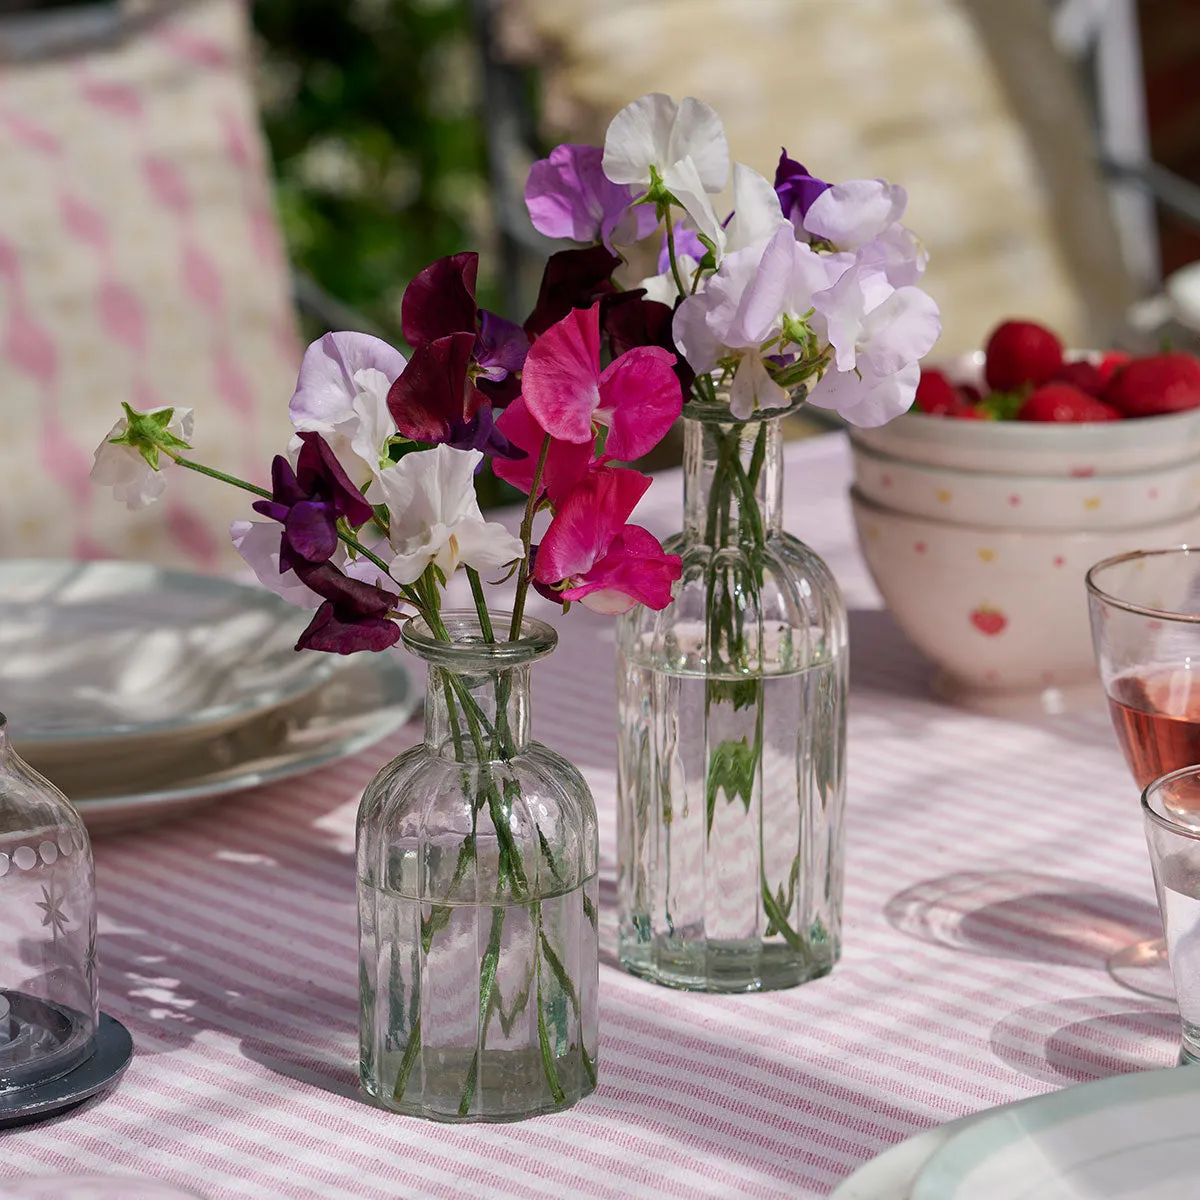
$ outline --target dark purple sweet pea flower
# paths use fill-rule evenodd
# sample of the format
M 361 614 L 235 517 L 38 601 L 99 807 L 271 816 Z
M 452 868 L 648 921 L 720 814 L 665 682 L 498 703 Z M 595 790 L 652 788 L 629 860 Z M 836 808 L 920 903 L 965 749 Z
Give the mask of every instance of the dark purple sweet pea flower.
M 698 263 L 704 258 L 706 251 L 697 233 L 680 222 L 676 222 L 674 228 L 675 249 L 677 258 L 686 254 Z M 670 256 L 667 238 L 664 231 L 657 267 L 659 275 L 670 271 Z
M 611 251 L 614 240 L 624 245 L 641 239 L 653 231 L 658 219 L 653 204 L 633 205 L 634 195 L 631 186 L 612 183 L 603 172 L 603 148 L 587 145 L 563 144 L 556 147 L 547 158 L 535 162 L 530 170 L 525 190 L 526 205 L 534 228 L 550 238 L 563 238 L 584 243 L 600 242 Z
M 675 355 L 674 370 L 685 396 L 689 393 L 696 374 L 683 356 L 677 349 L 672 338 L 672 325 L 674 310 L 661 302 L 646 299 L 639 288 L 627 302 L 610 307 L 602 316 L 602 325 L 614 358 L 640 346 L 658 346 Z
M 296 573 L 307 587 L 324 599 L 296 644 L 296 650 L 309 649 L 346 655 L 360 650 L 379 651 L 394 645 L 400 636 L 400 626 L 387 616 L 400 604 L 398 595 L 375 585 L 348 577 L 330 562 L 304 563 L 297 566 Z
M 612 272 L 620 265 L 621 260 L 602 246 L 556 252 L 546 262 L 535 308 L 525 323 L 524 330 L 531 340 L 540 336 L 575 308 L 588 308 L 599 299 L 604 313 L 612 306 L 626 302 L 641 292 L 620 292 L 611 281 Z
M 372 520 L 373 508 L 349 479 L 330 447 L 318 433 L 306 431 L 298 434 L 302 444 L 295 471 L 285 457 L 276 456 L 272 465 L 272 499 L 255 501 L 252 506 L 257 512 L 283 525 L 280 555 L 280 572 L 307 563 L 320 563 L 329 559 L 338 545 L 337 520 L 343 516 L 353 528 Z
M 525 458 L 525 452 L 513 446 L 495 429 L 491 404 L 475 385 L 471 370 L 476 339 L 474 333 L 458 332 L 417 346 L 405 370 L 395 381 L 388 392 L 387 405 L 400 434 L 415 441 L 433 444 L 447 444 L 460 449 L 477 449 L 488 455 L 515 458 Z
M 808 236 L 803 230 L 803 220 L 814 200 L 832 185 L 809 174 L 804 166 L 787 156 L 786 149 L 782 149 L 775 175 L 774 187 L 779 199 L 784 216 L 788 218 L 799 233 L 803 234 L 806 240 Z
M 501 384 L 521 370 L 528 347 L 528 339 L 519 327 L 476 305 L 475 294 L 479 256 L 474 252 L 464 252 L 437 260 L 417 274 L 405 290 L 401 308 L 401 325 L 405 338 L 413 348 L 464 333 L 472 334 L 471 374 L 486 385 Z M 517 388 L 494 389 L 488 386 L 488 393 L 499 392 L 494 398 L 503 399 L 505 393 Z

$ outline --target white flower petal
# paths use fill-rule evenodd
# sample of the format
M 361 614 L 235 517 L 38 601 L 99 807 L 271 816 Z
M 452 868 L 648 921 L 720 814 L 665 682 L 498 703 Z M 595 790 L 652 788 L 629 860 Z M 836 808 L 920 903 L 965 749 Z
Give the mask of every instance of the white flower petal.
M 727 140 L 720 117 L 711 106 L 693 97 L 685 97 L 680 104 L 670 129 L 666 155 L 662 164 L 669 165 L 689 156 L 695 164 L 704 190 L 712 195 L 724 190 L 729 177 L 730 157 Z
M 883 303 L 868 312 L 863 323 L 862 334 L 864 344 L 858 356 L 858 365 L 879 377 L 889 376 L 926 355 L 932 348 L 941 332 L 940 314 L 937 304 L 923 291 L 915 287 L 903 287 L 892 292 Z
M 671 132 L 679 107 L 670 96 L 660 93 L 650 93 L 629 104 L 614 117 L 606 133 L 602 169 L 609 180 L 616 184 L 649 185 L 651 165 L 660 170 L 669 163 L 668 155 Z
M 671 270 L 663 273 L 642 279 L 637 286 L 645 290 L 647 299 L 663 303 L 672 308 L 680 295 Z M 679 254 L 676 259 L 680 274 L 686 286 L 690 287 L 690 283 L 699 263 L 689 254 Z
M 771 378 L 761 356 L 752 352 L 742 357 L 730 389 L 730 412 L 737 419 L 746 420 L 757 410 L 765 410 L 785 407 L 788 403 L 788 393 Z
M 727 252 L 732 252 L 769 239 L 782 225 L 791 225 L 783 215 L 778 197 L 771 182 L 745 164 L 735 163 L 733 167 L 733 214 L 725 230 Z
M 351 417 L 354 398 L 358 390 L 354 382 L 355 374 L 366 367 L 377 370 L 392 382 L 405 367 L 405 357 L 387 343 L 370 335 L 352 332 L 331 332 L 312 343 L 306 350 L 299 372 L 296 389 L 289 403 L 289 414 L 295 429 L 326 432 Z
M 725 237 L 710 200 L 705 190 L 695 162 L 689 156 L 667 167 L 663 173 L 663 182 L 684 209 L 698 232 L 709 239 L 716 247 L 719 256 L 724 251 Z
M 466 518 L 457 525 L 455 531 L 459 560 L 477 571 L 489 571 L 502 568 L 523 557 L 524 547 L 520 539 L 514 536 L 500 523 Z

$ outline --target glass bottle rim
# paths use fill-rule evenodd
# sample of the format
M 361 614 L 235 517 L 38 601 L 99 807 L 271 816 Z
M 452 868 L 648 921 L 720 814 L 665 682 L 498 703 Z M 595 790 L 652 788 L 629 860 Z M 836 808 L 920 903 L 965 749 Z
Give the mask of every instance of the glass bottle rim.
M 1131 614 L 1187 624 L 1200 624 L 1200 614 L 1187 614 L 1136 603 L 1119 597 L 1105 590 L 1098 582 L 1098 576 L 1109 568 L 1139 560 L 1178 555 L 1196 555 L 1200 560 L 1200 546 L 1184 545 L 1148 550 L 1134 550 L 1109 557 L 1093 565 L 1085 575 L 1085 583 L 1089 596 L 1105 604 Z
M 408 649 L 429 664 L 459 670 L 519 667 L 534 662 L 548 655 L 557 646 L 557 631 L 546 622 L 530 617 L 523 617 L 520 638 L 511 641 L 506 637 L 511 621 L 512 613 L 488 609 L 496 640 L 490 643 L 484 638 L 479 615 L 474 609 L 446 610 L 440 614 L 441 622 L 451 636 L 451 641 L 436 637 L 424 618 L 413 616 L 402 626 L 402 640 Z
M 799 410 L 807 400 L 809 389 L 805 384 L 798 384 L 788 390 L 789 400 L 787 404 L 776 408 L 756 410 L 744 418 L 735 417 L 730 411 L 728 403 L 730 385 L 722 384 L 715 387 L 718 402 L 711 403 L 694 395 L 685 402 L 682 412 L 684 418 L 710 424 L 729 426 L 743 426 L 777 419 Z
M 1200 776 L 1200 765 L 1189 765 L 1170 772 L 1151 781 L 1144 789 L 1141 796 L 1141 805 L 1144 815 L 1156 825 L 1178 836 L 1200 841 L 1200 827 L 1191 827 L 1173 819 L 1162 810 L 1165 806 L 1160 798 L 1161 794 L 1169 789 L 1176 781 L 1190 777 Z

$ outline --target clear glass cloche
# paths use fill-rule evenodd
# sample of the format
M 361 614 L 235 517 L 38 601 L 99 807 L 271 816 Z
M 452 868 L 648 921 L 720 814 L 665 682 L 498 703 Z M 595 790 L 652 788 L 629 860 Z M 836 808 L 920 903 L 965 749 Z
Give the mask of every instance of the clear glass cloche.
M 98 1021 L 95 961 L 95 903 L 93 862 L 87 830 L 75 809 L 56 787 L 25 764 L 10 745 L 6 719 L 0 713 L 0 1095 L 60 1077 L 75 1068 L 91 1054 Z

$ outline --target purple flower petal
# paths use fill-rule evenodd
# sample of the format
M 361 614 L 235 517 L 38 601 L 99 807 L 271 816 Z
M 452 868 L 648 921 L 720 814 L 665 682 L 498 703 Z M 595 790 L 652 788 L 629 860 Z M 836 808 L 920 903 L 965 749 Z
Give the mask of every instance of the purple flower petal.
M 475 252 L 464 252 L 437 260 L 416 275 L 405 290 L 401 308 L 401 323 L 404 337 L 415 350 L 419 345 L 463 332 L 475 333 L 477 308 L 475 298 L 478 256 Z
M 802 228 L 803 219 L 814 200 L 832 185 L 809 174 L 804 166 L 787 156 L 787 151 L 783 148 L 776 170 L 774 185 L 784 216 L 788 218 L 798 230 Z
M 704 258 L 706 251 L 697 233 L 680 222 L 675 222 L 674 233 L 676 256 L 688 255 L 698 263 Z M 670 271 L 670 256 L 667 238 L 664 231 L 657 267 L 659 275 Z
M 393 383 L 386 402 L 400 434 L 413 440 L 435 444 L 447 441 L 452 435 L 455 425 L 469 421 L 484 400 L 469 378 L 469 369 L 476 338 L 474 332 L 458 332 L 430 342 L 419 344 L 403 374 Z
M 381 651 L 394 645 L 400 639 L 400 626 L 394 621 L 384 618 L 361 618 L 345 619 L 332 601 L 325 601 L 317 611 L 308 626 L 299 637 L 295 649 L 308 649 L 346 655 L 361 651 Z
M 337 546 L 337 516 L 331 503 L 318 500 L 305 500 L 291 507 L 284 524 L 286 537 L 290 549 L 308 562 L 323 563 L 332 556 Z
M 624 300 L 631 293 L 618 293 L 610 277 L 622 260 L 601 246 L 589 248 L 561 251 L 550 256 L 546 263 L 535 308 L 524 324 L 524 330 L 531 339 L 537 338 L 569 313 L 572 308 L 589 308 L 599 297 L 612 297 L 616 300 Z
M 529 348 L 529 339 L 521 327 L 487 310 L 480 310 L 480 327 L 474 351 L 475 359 L 481 369 L 482 378 L 498 382 L 508 375 L 521 371 Z
M 352 483 L 326 441 L 317 433 L 308 431 L 297 434 L 303 444 L 298 458 L 296 474 L 297 484 L 306 497 L 320 494 L 331 499 L 336 514 L 346 518 L 350 525 L 357 527 L 371 520 L 373 515 L 373 508 Z

